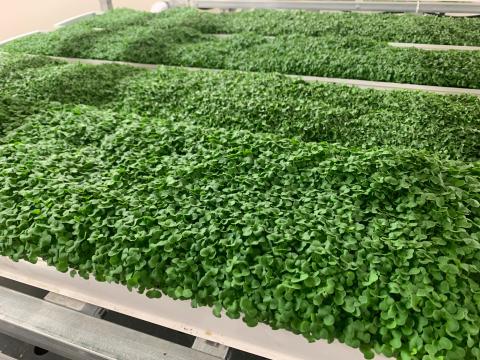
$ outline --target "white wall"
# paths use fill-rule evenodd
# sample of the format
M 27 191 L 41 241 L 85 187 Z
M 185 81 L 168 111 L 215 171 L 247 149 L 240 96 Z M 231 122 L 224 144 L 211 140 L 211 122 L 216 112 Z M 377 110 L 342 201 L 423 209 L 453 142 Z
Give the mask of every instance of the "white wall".
M 0 41 L 17 35 L 36 30 L 48 30 L 52 29 L 54 24 L 72 16 L 91 11 L 100 11 L 99 0 L 0 0 Z M 149 10 L 155 0 L 113 0 L 114 7 L 128 7 L 143 10 Z

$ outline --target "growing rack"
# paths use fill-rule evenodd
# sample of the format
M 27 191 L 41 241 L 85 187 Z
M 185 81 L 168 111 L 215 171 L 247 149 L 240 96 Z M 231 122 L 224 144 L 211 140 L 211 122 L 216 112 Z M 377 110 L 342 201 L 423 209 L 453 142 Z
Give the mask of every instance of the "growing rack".
M 352 360 L 364 358 L 359 351 L 338 343 L 330 344 L 320 341 L 310 344 L 300 337 L 285 331 L 273 331 L 263 324 L 249 330 L 242 322 L 225 318 L 219 319 L 213 318 L 209 309 L 192 309 L 187 302 L 173 301 L 166 298 L 151 300 L 142 295 L 127 291 L 123 286 L 70 277 L 40 263 L 35 265 L 24 262 L 15 263 L 5 258 L 0 258 L 0 276 L 38 287 L 80 301 L 83 308 L 87 303 L 102 308 L 114 310 L 193 335 L 198 337 L 197 349 L 188 350 L 122 328 L 106 326 L 101 320 L 70 308 L 65 310 L 65 304 L 57 304 L 27 297 L 0 287 L 0 329 L 8 334 L 31 340 L 48 349 L 63 355 L 81 359 L 134 358 L 134 353 L 129 353 L 133 345 L 124 341 L 133 337 L 145 351 L 141 358 L 187 359 L 210 360 L 226 357 L 226 350 L 217 344 L 233 347 L 277 360 L 309 360 L 325 358 Z M 254 8 L 359 11 L 427 12 L 444 13 L 480 13 L 480 4 L 464 3 L 422 2 L 419 7 L 417 2 L 408 2 L 296 1 L 240 1 L 201 0 L 188 4 L 199 8 L 242 9 Z M 448 94 L 455 93 L 468 93 L 480 96 L 480 90 L 432 87 L 412 85 L 408 86 L 389 83 L 370 82 L 354 80 L 349 83 L 342 79 L 302 77 L 306 81 L 323 81 L 384 89 L 389 88 L 399 88 L 431 91 Z M 79 337 L 74 332 L 67 338 L 61 336 L 69 331 L 65 325 L 66 320 L 76 323 L 85 322 L 92 333 L 85 332 L 85 337 Z M 36 321 L 23 321 L 27 318 L 35 319 L 32 314 L 41 314 L 43 320 L 50 319 L 55 325 L 46 328 Z M 110 343 L 103 349 L 104 342 L 97 341 L 104 332 L 109 332 Z M 102 0 L 102 10 L 111 9 L 113 2 Z M 214 343 L 205 343 L 202 338 Z M 77 58 L 70 61 L 83 61 Z M 145 63 L 144 67 L 153 67 Z M 92 64 L 96 61 L 86 60 Z

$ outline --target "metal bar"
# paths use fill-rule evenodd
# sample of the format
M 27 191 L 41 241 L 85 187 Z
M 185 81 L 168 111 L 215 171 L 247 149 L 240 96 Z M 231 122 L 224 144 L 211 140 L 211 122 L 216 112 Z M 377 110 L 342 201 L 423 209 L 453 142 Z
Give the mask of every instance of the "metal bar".
M 15 360 L 15 359 L 11 357 L 0 352 L 0 360 Z
M 450 50 L 463 51 L 480 51 L 480 46 L 469 46 L 447 45 L 428 44 L 412 43 L 407 43 L 389 42 L 388 45 L 393 47 L 404 48 L 415 48 L 423 50 L 436 51 L 446 51 Z
M 103 318 L 106 312 L 106 310 L 100 307 L 90 304 L 59 294 L 53 292 L 49 292 L 44 298 L 44 300 L 54 304 L 68 308 L 72 310 L 78 311 L 84 314 L 98 318 Z
M 465 94 L 480 97 L 480 89 L 435 86 L 411 84 L 387 82 L 350 79 L 298 75 L 284 74 L 285 76 L 296 79 L 300 79 L 309 82 L 320 82 L 338 84 L 363 88 L 368 88 L 380 90 L 407 90 L 424 91 L 447 95 L 452 95 Z M 154 70 L 159 67 L 164 67 L 179 68 L 191 71 L 225 71 L 225 69 L 214 69 L 190 67 L 169 66 L 161 65 L 135 63 L 119 61 L 84 59 L 73 58 L 55 57 L 51 56 L 52 59 L 61 60 L 73 63 L 81 63 L 93 65 L 110 64 L 115 64 L 126 65 L 150 70 Z
M 101 11 L 104 12 L 111 10 L 113 10 L 113 5 L 112 0 L 99 0 L 100 2 Z
M 278 1 L 262 0 L 198 0 L 195 5 L 200 8 L 231 8 L 250 9 L 254 8 L 261 9 L 295 9 L 312 10 L 335 11 L 356 11 L 407 12 L 412 13 L 421 12 L 444 13 L 480 13 L 480 4 L 463 2 L 462 3 L 442 2 L 422 2 L 418 10 L 416 1 L 394 2 L 371 2 L 343 1 L 294 1 L 282 0 Z
M 4 287 L 0 287 L 0 331 L 8 335 L 36 345 L 68 358 L 81 360 L 104 360 L 108 359 L 143 360 L 219 360 L 216 357 L 108 322 L 90 316 L 43 300 L 26 295 Z
M 229 347 L 218 343 L 207 340 L 197 337 L 192 345 L 192 349 L 206 353 L 215 357 L 222 360 L 226 359 L 229 351 Z
M 57 305 L 77 311 L 82 311 L 86 303 L 69 297 L 52 292 L 49 292 L 44 298 L 44 300 Z

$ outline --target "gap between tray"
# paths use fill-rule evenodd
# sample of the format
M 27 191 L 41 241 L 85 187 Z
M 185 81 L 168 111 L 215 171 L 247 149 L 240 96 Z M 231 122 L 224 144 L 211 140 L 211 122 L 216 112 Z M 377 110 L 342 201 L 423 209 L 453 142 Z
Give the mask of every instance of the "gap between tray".
M 475 89 L 451 87 L 447 87 L 423 85 L 399 83 L 363 80 L 353 79 L 335 78 L 312 76 L 287 74 L 283 74 L 284 76 L 295 79 L 300 79 L 309 82 L 317 82 L 338 84 L 363 88 L 367 88 L 379 90 L 403 90 L 424 91 L 447 95 L 470 95 L 480 97 L 480 89 Z M 165 67 L 178 68 L 193 71 L 236 71 L 244 73 L 252 73 L 254 72 L 226 69 L 216 69 L 178 66 L 173 66 L 154 64 L 146 64 L 120 61 L 74 58 L 51 56 L 47 56 L 48 58 L 65 61 L 71 63 L 80 63 L 93 65 L 112 64 L 126 65 L 150 70 L 154 70 L 160 67 Z M 36 55 L 26 54 L 32 56 L 38 56 Z

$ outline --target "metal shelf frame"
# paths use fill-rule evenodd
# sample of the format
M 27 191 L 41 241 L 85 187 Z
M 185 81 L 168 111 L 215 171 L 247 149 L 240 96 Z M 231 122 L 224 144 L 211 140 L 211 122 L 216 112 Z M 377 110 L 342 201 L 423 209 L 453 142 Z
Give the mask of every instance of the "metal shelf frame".
M 23 261 L 15 262 L 5 257 L 0 257 L 0 276 L 9 279 L 45 290 L 105 309 L 110 310 L 159 325 L 204 339 L 207 343 L 198 341 L 194 347 L 199 350 L 204 349 L 206 344 L 216 343 L 275 360 L 363 360 L 363 354 L 358 350 L 336 341 L 330 344 L 322 340 L 310 343 L 303 337 L 284 330 L 273 330 L 265 324 L 259 324 L 251 329 L 240 319 L 230 319 L 224 315 L 220 318 L 213 317 L 210 307 L 192 308 L 189 301 L 174 300 L 165 296 L 159 299 L 150 299 L 119 284 L 99 282 L 92 278 L 86 280 L 77 276 L 72 279 L 68 273 L 62 273 L 40 261 L 34 264 Z M 3 297 L 0 292 L 0 331 L 3 332 L 2 317 Z M 215 345 L 215 352 L 210 350 L 210 354 L 221 355 L 224 349 Z M 72 322 L 64 331 L 76 331 L 77 322 Z M 17 319 L 29 319 L 25 313 L 18 315 Z M 377 355 L 374 360 L 387 360 L 385 356 Z M 15 303 L 21 308 L 18 302 L 9 302 L 10 306 Z M 108 332 L 104 332 L 103 339 L 107 337 Z M 36 344 L 47 349 L 46 345 Z
M 26 342 L 34 344 L 62 356 L 75 360 L 108 360 L 112 359 L 125 360 L 219 360 L 220 358 L 201 351 L 186 347 L 124 327 L 52 302 L 40 299 L 0 286 L 0 332 Z
M 112 0 L 99 0 L 100 4 L 101 11 L 105 12 L 113 9 L 113 5 Z

